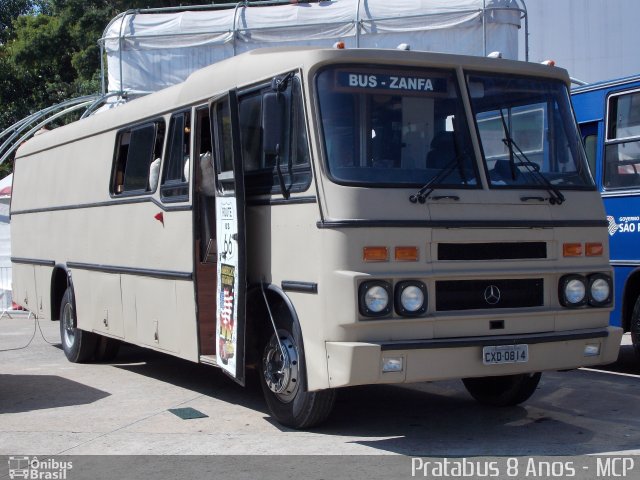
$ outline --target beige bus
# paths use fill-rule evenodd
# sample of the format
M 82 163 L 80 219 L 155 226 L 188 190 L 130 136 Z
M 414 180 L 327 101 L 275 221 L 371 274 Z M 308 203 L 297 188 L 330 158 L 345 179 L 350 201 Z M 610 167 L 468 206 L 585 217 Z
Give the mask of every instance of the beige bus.
M 514 405 L 531 397 L 543 372 L 613 362 L 618 352 L 622 330 L 607 325 L 613 297 L 605 214 L 585 159 L 570 104 L 567 73 L 559 68 L 505 60 L 394 50 L 294 49 L 255 50 L 198 71 L 183 83 L 39 136 L 21 147 L 16 157 L 12 204 L 13 298 L 40 318 L 60 321 L 62 348 L 71 362 L 112 360 L 121 341 L 219 367 L 241 384 L 249 367 L 258 370 L 269 411 L 280 423 L 300 429 L 318 424 L 330 414 L 338 387 L 368 384 L 394 384 L 461 378 L 473 398 L 491 405 Z

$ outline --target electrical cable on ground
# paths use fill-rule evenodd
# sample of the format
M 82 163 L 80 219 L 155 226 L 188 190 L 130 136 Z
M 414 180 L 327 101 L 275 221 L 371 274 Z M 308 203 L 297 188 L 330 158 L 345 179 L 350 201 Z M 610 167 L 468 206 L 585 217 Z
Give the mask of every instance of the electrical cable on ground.
M 0 352 L 14 351 L 21 350 L 25 349 L 30 346 L 36 336 L 37 331 L 39 330 L 42 338 L 47 344 L 52 345 L 57 345 L 57 343 L 48 341 L 45 337 L 40 325 L 39 320 L 36 315 L 29 311 L 29 316 L 27 317 L 27 321 L 32 315 L 34 319 L 34 325 L 33 332 L 28 342 L 24 346 L 4 349 L 0 349 Z M 3 317 L 5 312 L 3 312 L 3 315 L 0 315 L 0 321 Z

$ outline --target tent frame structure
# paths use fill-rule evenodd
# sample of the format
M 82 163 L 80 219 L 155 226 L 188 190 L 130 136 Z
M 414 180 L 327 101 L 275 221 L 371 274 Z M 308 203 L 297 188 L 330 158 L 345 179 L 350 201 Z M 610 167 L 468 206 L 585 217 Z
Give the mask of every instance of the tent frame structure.
M 162 8 L 130 9 L 114 17 L 105 29 L 105 33 L 99 41 L 101 65 L 101 94 L 73 98 L 31 114 L 0 132 L 0 164 L 12 156 L 19 146 L 44 127 L 59 118 L 84 108 L 83 118 L 93 113 L 106 102 L 116 97 L 117 101 L 125 101 L 134 94 L 126 89 L 123 84 L 122 47 L 125 41 L 151 38 L 151 35 L 131 35 L 123 33 L 122 28 L 125 22 L 121 22 L 119 35 L 115 37 L 105 35 L 111 26 L 117 21 L 132 15 L 160 13 L 178 13 L 188 11 L 203 11 L 229 9 L 234 9 L 233 22 L 225 31 L 217 31 L 187 32 L 183 35 L 208 35 L 214 33 L 230 33 L 234 55 L 239 34 L 259 30 L 299 28 L 299 25 L 277 25 L 252 29 L 240 28 L 238 20 L 242 9 L 287 5 L 294 3 L 315 3 L 323 0 L 287 0 L 255 1 L 243 0 L 236 3 L 214 4 Z M 479 13 L 482 22 L 483 54 L 487 56 L 487 19 L 493 12 L 500 11 L 520 12 L 520 20 L 524 20 L 524 47 L 525 61 L 529 61 L 529 48 L 528 39 L 529 33 L 527 8 L 524 0 L 513 0 L 512 6 L 497 6 L 487 5 L 488 0 L 482 0 L 482 7 L 474 10 L 456 10 L 455 13 L 466 14 Z M 105 57 L 105 43 L 110 40 L 119 41 L 120 83 L 121 88 L 117 91 L 107 92 Z M 363 19 L 361 13 L 365 0 L 357 0 L 353 18 L 348 23 L 343 20 L 329 25 L 355 25 L 355 48 L 360 47 L 360 39 L 366 22 L 418 18 L 427 15 L 418 15 Z M 136 96 L 146 92 L 136 92 Z M 318 23 L 314 26 L 326 25 Z M 182 35 L 178 33 L 171 35 Z
M 228 33 L 231 37 L 231 41 L 234 56 L 237 49 L 237 40 L 240 34 L 276 29 L 299 28 L 299 25 L 276 25 L 264 27 L 241 28 L 238 21 L 241 9 L 288 5 L 292 3 L 319 3 L 323 0 L 286 0 L 258 1 L 243 0 L 236 3 L 214 4 L 207 5 L 138 9 L 130 9 L 118 15 L 108 24 L 102 37 L 99 41 L 101 60 L 102 93 L 106 94 L 105 42 L 110 41 L 119 41 L 119 73 L 121 90 L 125 91 L 123 80 L 123 60 L 122 55 L 124 42 L 146 39 L 187 35 L 192 36 Z M 156 35 L 144 34 L 127 34 L 123 32 L 126 17 L 144 14 L 178 13 L 188 11 L 206 11 L 234 9 L 233 23 L 227 29 L 215 31 L 192 31 L 184 33 L 160 34 Z M 487 6 L 487 0 L 482 0 L 483 5 L 480 9 L 466 10 L 454 10 L 458 14 L 466 14 L 479 13 L 482 23 L 483 56 L 490 54 L 487 49 L 487 18 L 494 12 L 502 11 L 519 12 L 520 18 L 524 23 L 524 49 L 525 61 L 529 61 L 529 48 L 528 39 L 529 35 L 528 16 L 525 0 L 514 0 L 515 6 Z M 360 48 L 360 40 L 365 23 L 371 23 L 376 21 L 412 19 L 445 14 L 450 12 L 427 14 L 371 18 L 364 19 L 361 14 L 362 8 L 366 0 L 357 0 L 353 18 L 347 22 L 343 20 L 330 23 L 312 23 L 305 26 L 322 26 L 355 25 L 355 47 Z M 118 36 L 108 35 L 111 26 L 121 19 Z

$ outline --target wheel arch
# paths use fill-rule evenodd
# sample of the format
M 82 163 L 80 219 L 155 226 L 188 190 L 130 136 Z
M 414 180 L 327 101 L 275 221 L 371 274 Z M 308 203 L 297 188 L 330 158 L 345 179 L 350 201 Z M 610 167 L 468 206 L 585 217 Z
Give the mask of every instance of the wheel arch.
M 51 280 L 50 300 L 51 302 L 51 320 L 60 320 L 60 306 L 65 292 L 68 286 L 71 285 L 71 276 L 65 264 L 56 264 L 53 270 Z
M 277 310 L 281 315 L 283 310 L 279 307 L 285 307 L 284 310 L 289 315 L 291 320 L 302 330 L 298 315 L 292 301 L 280 287 L 271 283 L 249 285 L 247 291 L 247 339 L 250 339 L 251 345 L 247 344 L 246 352 L 249 356 L 258 354 L 258 357 L 252 357 L 253 361 L 259 360 L 259 347 L 261 342 L 266 336 L 270 336 L 273 331 L 273 327 L 270 320 L 268 311 L 265 305 L 264 297 L 265 295 L 269 303 L 269 307 L 274 315 Z M 264 285 L 264 296 L 262 292 L 262 285 Z M 249 358 L 247 358 L 247 363 L 250 363 Z
M 267 317 L 265 318 L 268 322 L 268 312 L 264 304 L 264 297 L 262 293 L 262 285 L 264 285 L 264 294 L 266 295 L 269 305 L 272 309 L 280 303 L 284 304 L 287 308 L 288 312 L 291 316 L 292 320 L 299 324 L 299 319 L 292 301 L 281 288 L 276 285 L 270 283 L 268 284 L 252 284 L 247 290 L 247 304 L 261 304 Z M 257 321 L 257 318 L 252 318 L 251 321 Z M 270 322 L 267 326 L 271 327 Z

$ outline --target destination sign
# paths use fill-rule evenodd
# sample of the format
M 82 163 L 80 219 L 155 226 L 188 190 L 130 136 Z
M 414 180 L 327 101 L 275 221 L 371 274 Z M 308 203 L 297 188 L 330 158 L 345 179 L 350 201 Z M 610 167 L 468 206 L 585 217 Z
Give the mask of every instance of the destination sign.
M 398 75 L 375 73 L 361 73 L 341 71 L 337 73 L 336 83 L 338 88 L 345 89 L 368 89 L 413 92 L 438 93 L 447 93 L 447 79 L 440 77 L 428 77 L 412 75 Z

